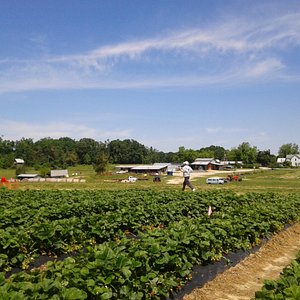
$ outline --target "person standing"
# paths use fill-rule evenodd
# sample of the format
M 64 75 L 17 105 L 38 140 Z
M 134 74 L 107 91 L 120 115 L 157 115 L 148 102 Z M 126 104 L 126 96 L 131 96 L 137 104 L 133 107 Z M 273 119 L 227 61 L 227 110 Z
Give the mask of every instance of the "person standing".
M 183 183 L 182 191 L 184 191 L 186 186 L 190 187 L 194 192 L 195 190 L 194 186 L 190 183 L 190 175 L 193 171 L 193 169 L 189 166 L 189 162 L 187 161 L 186 160 L 183 164 L 183 167 L 181 167 L 181 172 L 182 170 L 184 180 Z

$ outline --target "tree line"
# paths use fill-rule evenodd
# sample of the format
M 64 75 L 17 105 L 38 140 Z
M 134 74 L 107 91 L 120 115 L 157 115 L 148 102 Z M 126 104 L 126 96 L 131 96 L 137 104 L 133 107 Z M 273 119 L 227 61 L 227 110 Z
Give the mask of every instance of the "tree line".
M 261 150 L 247 142 L 244 142 L 235 148 L 229 149 L 213 145 L 196 150 L 183 147 L 179 147 L 178 152 L 164 152 L 144 145 L 133 139 L 116 140 L 100 142 L 90 138 L 83 138 L 77 141 L 68 137 L 63 137 L 58 139 L 48 138 L 44 138 L 35 142 L 30 138 L 24 138 L 14 141 L 10 140 L 6 140 L 0 137 L 0 168 L 9 168 L 13 167 L 16 158 L 22 158 L 27 166 L 39 169 L 43 167 L 48 168 L 64 168 L 81 164 L 90 165 L 94 165 L 96 170 L 101 171 L 108 163 L 115 164 L 149 164 L 157 162 L 168 162 L 181 163 L 186 160 L 191 162 L 198 158 L 210 157 L 221 160 L 239 161 L 243 161 L 244 166 L 251 167 L 257 164 L 263 166 L 273 166 L 276 162 L 276 156 L 268 150 Z M 278 151 L 279 157 L 286 157 L 286 155 L 299 153 L 299 146 L 293 143 L 282 145 Z

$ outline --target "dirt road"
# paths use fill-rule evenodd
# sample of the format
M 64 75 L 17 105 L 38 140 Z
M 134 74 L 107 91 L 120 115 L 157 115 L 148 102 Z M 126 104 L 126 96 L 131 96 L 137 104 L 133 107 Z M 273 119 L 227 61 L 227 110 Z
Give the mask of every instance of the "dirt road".
M 231 268 L 219 275 L 213 280 L 205 285 L 201 288 L 194 290 L 191 294 L 187 295 L 182 299 L 187 300 L 248 300 L 255 296 L 255 291 L 260 290 L 265 279 L 274 279 L 278 278 L 282 269 L 290 263 L 295 258 L 297 253 L 300 249 L 300 223 L 297 223 L 286 230 L 276 235 L 267 243 L 261 247 L 259 251 L 249 256 L 236 266 Z
M 210 176 L 216 176 L 225 177 L 229 174 L 238 173 L 253 172 L 256 170 L 252 169 L 237 169 L 239 170 L 221 171 L 217 170 L 207 171 L 196 171 L 192 173 L 190 178 L 191 180 L 192 181 L 197 178 L 201 177 Z M 181 172 L 178 171 L 173 173 L 173 178 L 168 180 L 167 183 L 168 184 L 178 184 L 182 183 L 183 179 L 182 178 L 182 172 Z

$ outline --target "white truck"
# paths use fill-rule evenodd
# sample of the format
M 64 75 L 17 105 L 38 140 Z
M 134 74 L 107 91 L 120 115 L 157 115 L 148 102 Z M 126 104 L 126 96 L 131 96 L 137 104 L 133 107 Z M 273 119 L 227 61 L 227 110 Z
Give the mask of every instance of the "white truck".
M 224 178 L 216 177 L 210 177 L 212 178 L 207 178 L 206 181 L 207 184 L 224 184 L 225 182 Z
M 125 179 L 120 182 L 126 183 L 130 182 L 128 183 L 133 183 L 137 181 L 138 179 L 138 178 L 131 176 L 129 176 L 128 179 Z
M 137 178 L 132 176 L 129 176 L 128 179 L 129 182 L 136 182 L 137 180 Z

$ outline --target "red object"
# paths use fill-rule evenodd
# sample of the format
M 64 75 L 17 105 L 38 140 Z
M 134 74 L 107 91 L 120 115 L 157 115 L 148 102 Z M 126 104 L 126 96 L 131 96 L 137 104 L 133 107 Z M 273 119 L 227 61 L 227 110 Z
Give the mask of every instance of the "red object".
M 7 182 L 8 182 L 5 177 L 2 177 L 1 180 L 2 183 Z
M 238 176 L 236 174 L 234 177 L 233 175 L 233 180 L 236 181 L 238 181 Z

